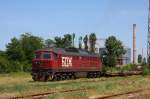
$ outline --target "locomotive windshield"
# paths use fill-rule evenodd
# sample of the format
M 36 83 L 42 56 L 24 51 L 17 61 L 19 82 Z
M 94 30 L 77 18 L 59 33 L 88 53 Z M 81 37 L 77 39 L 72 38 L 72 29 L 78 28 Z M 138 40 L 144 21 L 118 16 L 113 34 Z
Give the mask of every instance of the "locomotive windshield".
M 50 52 L 39 52 L 41 53 L 36 53 L 35 56 L 36 59 L 50 59 L 51 57 L 51 56 Z
M 40 59 L 41 53 L 36 53 L 35 56 L 36 59 Z
M 43 59 L 50 59 L 51 58 L 51 54 L 49 53 L 43 53 Z

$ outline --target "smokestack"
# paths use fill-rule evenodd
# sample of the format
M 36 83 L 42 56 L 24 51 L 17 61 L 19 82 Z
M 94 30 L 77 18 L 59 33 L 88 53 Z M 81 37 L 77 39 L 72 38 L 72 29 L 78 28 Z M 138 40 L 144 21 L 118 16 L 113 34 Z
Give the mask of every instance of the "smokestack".
M 136 62 L 136 24 L 133 24 L 133 64 L 137 63 Z

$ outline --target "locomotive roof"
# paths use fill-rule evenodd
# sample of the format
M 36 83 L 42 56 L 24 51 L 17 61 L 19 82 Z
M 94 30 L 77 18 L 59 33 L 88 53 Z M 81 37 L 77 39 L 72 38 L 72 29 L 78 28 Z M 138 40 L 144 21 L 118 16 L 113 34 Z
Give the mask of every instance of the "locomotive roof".
M 100 55 L 93 53 L 92 53 L 88 51 L 82 49 L 72 48 L 49 48 L 45 49 L 41 49 L 36 51 L 51 51 L 58 54 L 68 55 L 81 56 L 86 56 L 97 57 Z

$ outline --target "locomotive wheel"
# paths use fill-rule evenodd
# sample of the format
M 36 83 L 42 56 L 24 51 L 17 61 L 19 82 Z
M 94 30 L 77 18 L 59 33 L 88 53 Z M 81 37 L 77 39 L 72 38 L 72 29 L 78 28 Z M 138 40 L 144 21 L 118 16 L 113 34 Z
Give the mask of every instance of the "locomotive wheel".
M 73 79 L 73 75 L 70 75 L 70 79 Z
M 59 81 L 60 79 L 60 75 L 59 74 L 55 74 L 53 78 L 54 81 Z
M 57 76 L 55 74 L 52 80 L 54 81 L 57 81 Z
M 63 80 L 63 76 L 61 74 L 60 76 L 60 80 Z
M 95 72 L 94 74 L 94 78 L 97 78 L 97 74 Z
M 43 75 L 41 76 L 40 76 L 39 80 L 41 81 L 45 81 L 46 77 Z
M 60 75 L 57 76 L 57 81 L 60 81 L 61 79 Z
M 87 78 L 92 78 L 92 73 L 88 73 Z
M 35 81 L 38 81 L 38 77 L 39 76 L 35 75 L 33 77 L 32 75 L 32 79 Z
M 45 81 L 49 81 L 50 79 L 49 75 L 45 76 Z
M 65 80 L 66 79 L 64 75 L 61 75 L 61 80 Z
M 66 75 L 66 80 L 70 80 L 70 76 L 68 75 Z
M 76 79 L 75 75 L 73 73 L 71 76 L 71 79 Z

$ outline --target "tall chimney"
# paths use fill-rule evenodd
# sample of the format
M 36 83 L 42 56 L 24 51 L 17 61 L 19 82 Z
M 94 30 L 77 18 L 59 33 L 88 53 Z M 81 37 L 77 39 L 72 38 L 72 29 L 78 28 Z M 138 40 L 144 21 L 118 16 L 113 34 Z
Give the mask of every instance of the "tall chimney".
M 136 24 L 133 24 L 133 64 L 137 63 L 136 62 Z

